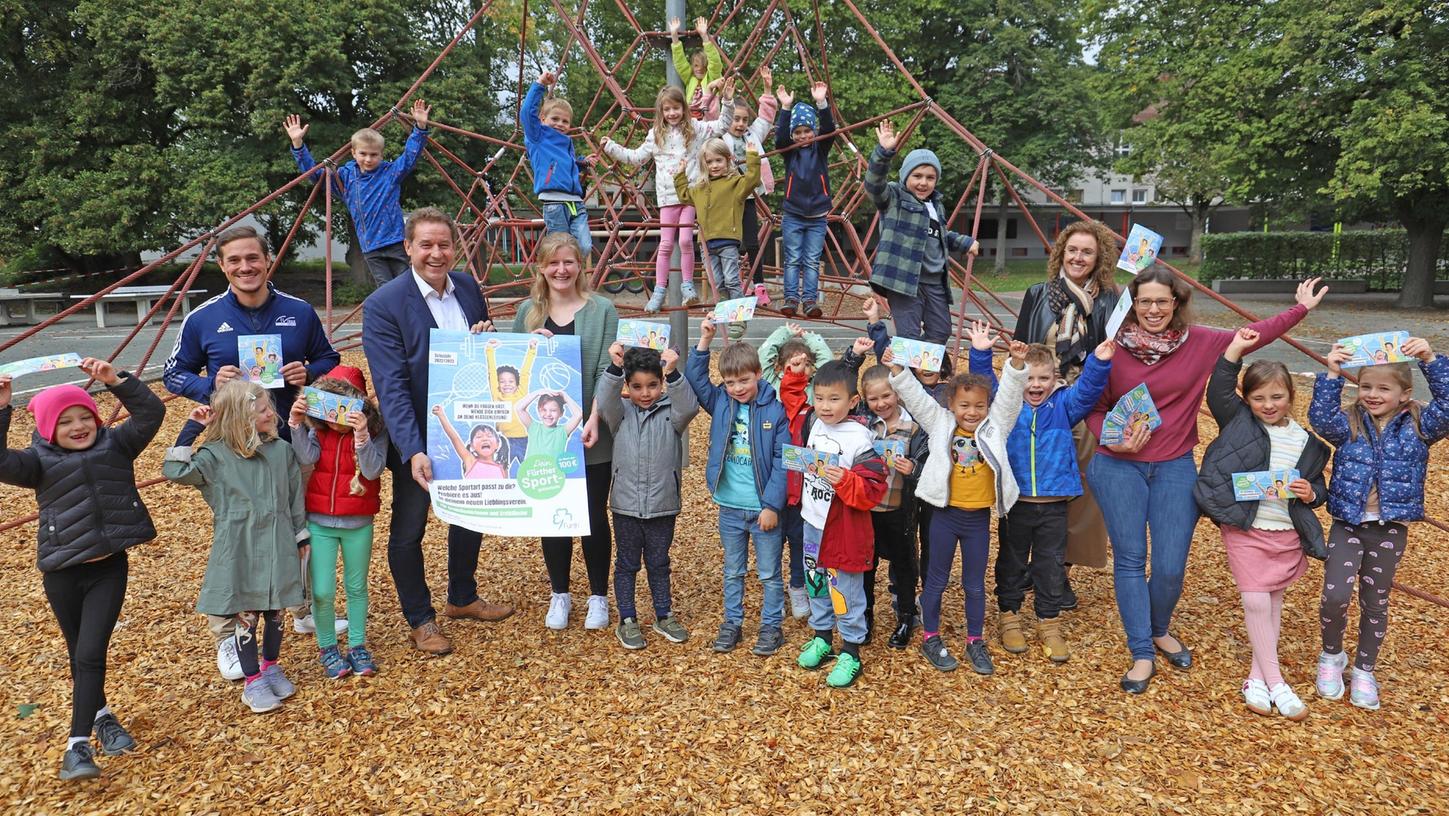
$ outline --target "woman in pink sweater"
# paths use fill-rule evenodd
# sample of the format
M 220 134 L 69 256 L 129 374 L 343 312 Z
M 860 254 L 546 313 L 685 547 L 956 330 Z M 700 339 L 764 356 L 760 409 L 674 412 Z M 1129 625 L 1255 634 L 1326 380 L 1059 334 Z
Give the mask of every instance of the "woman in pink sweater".
M 1126 293 L 1134 303 L 1116 337 L 1120 351 L 1113 362 L 1106 391 L 1086 423 L 1100 439 L 1104 419 L 1119 399 L 1138 384 L 1145 384 L 1163 422 L 1155 431 L 1135 424 L 1122 443 L 1100 447 L 1088 466 L 1087 477 L 1103 513 L 1112 545 L 1115 595 L 1134 663 L 1120 683 L 1127 693 L 1143 693 L 1155 671 L 1155 652 L 1160 651 L 1175 668 L 1191 667 L 1191 651 L 1168 630 L 1171 617 L 1180 595 L 1190 544 L 1199 511 L 1191 495 L 1197 474 L 1192 452 L 1198 440 L 1197 417 L 1212 368 L 1234 337 L 1234 332 L 1190 323 L 1191 286 L 1166 268 L 1155 266 L 1135 276 Z M 1261 335 L 1249 353 L 1267 345 L 1301 321 L 1326 293 L 1315 278 L 1297 287 L 1297 304 L 1276 316 L 1249 325 Z M 1146 579 L 1149 529 L 1151 536 L 1151 580 Z

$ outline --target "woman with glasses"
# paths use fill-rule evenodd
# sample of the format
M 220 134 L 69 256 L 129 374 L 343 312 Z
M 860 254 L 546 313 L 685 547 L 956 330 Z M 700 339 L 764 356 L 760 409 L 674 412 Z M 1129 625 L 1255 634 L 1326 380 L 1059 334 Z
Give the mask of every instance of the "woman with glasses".
M 1145 691 L 1155 671 L 1155 653 L 1160 651 L 1175 668 L 1188 669 L 1191 665 L 1191 650 L 1168 629 L 1179 596 L 1198 511 L 1191 492 L 1197 475 L 1192 453 L 1198 440 L 1197 419 L 1209 375 L 1235 332 L 1190 323 L 1191 287 L 1165 267 L 1156 266 L 1137 274 L 1127 289 L 1133 305 L 1117 335 L 1118 352 L 1113 361 L 1106 393 L 1086 422 L 1100 440 L 1105 416 L 1125 393 L 1144 383 L 1162 420 L 1156 430 L 1134 422 L 1121 443 L 1101 446 L 1088 467 L 1087 478 L 1103 513 L 1112 546 L 1116 601 L 1134 664 L 1121 680 L 1123 690 L 1137 695 Z M 1261 335 L 1249 353 L 1272 342 L 1301 321 L 1326 293 L 1316 278 L 1299 285 L 1294 306 L 1276 316 L 1248 325 Z M 1146 578 L 1150 534 L 1151 542 L 1151 579 Z

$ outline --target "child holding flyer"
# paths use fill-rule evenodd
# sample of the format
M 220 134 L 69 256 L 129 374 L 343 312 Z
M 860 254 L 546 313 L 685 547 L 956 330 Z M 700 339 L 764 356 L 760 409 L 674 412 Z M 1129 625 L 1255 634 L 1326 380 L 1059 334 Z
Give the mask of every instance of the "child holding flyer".
M 360 400 L 362 411 L 351 411 L 336 421 L 323 422 L 307 416 L 304 400 L 295 401 L 288 419 L 292 447 L 300 464 L 314 466 L 304 492 L 311 549 L 309 567 L 319 660 L 328 679 L 341 679 L 349 675 L 370 676 L 377 672 L 374 660 L 366 645 L 366 623 L 369 605 L 367 579 L 373 543 L 373 519 L 380 509 L 380 476 L 386 465 L 388 439 L 380 412 L 367 397 L 366 381 L 360 369 L 340 364 L 313 385 L 318 390 Z M 335 630 L 336 569 L 340 554 L 343 565 L 349 627 L 347 653 L 340 651 Z
M 760 153 L 753 143 L 747 151 L 747 172 L 742 176 L 734 171 L 732 151 L 722 139 L 710 138 L 699 152 L 701 179 L 691 186 L 687 173 L 682 170 L 675 176 L 675 186 L 681 201 L 693 205 L 696 209 L 700 234 L 705 243 L 718 301 L 737 299 L 743 295 L 740 271 L 740 254 L 744 206 L 760 178 Z M 732 322 L 729 326 L 729 339 L 737 339 L 743 335 L 746 327 L 744 322 Z
M 157 532 L 135 486 L 134 462 L 162 426 L 165 410 L 161 401 L 138 379 L 102 360 L 87 358 L 79 363 L 84 373 L 105 385 L 132 416 L 128 421 L 106 428 L 92 397 L 77 385 L 55 385 L 33 396 L 28 407 L 35 417 L 35 441 L 28 449 L 0 451 L 0 482 L 34 490 L 41 520 L 36 556 L 46 597 L 66 642 L 72 685 L 69 733 L 59 775 L 62 780 L 91 779 L 101 775 L 90 740 L 94 732 L 106 756 L 132 751 L 137 745 L 112 712 L 105 690 L 108 647 L 124 602 L 129 570 L 127 549 L 154 539 Z M 10 375 L 0 375 L 0 441 L 8 438 L 12 413 Z
M 278 419 L 269 393 L 255 384 L 234 380 L 215 390 L 210 405 L 195 408 L 173 447 L 167 451 L 162 472 L 171 481 L 197 487 L 215 515 L 213 539 L 197 609 L 204 614 L 236 617 L 235 641 L 245 679 L 241 700 L 255 713 L 271 712 L 296 691 L 278 664 L 282 636 L 280 610 L 303 600 L 301 560 L 307 556 L 309 537 L 300 468 L 291 446 L 277 436 Z M 204 445 L 194 451 L 190 448 L 200 427 L 205 429 Z
M 940 602 L 950 575 L 958 544 L 963 554 L 962 582 L 965 595 L 968 661 L 978 674 L 989 675 L 995 672 L 983 636 L 985 601 L 984 583 L 992 513 L 1004 517 L 1016 503 L 1019 492 L 1007 452 L 1007 436 L 1020 415 L 1026 376 L 1026 344 L 1014 340 L 1010 346 L 1010 359 L 993 400 L 990 382 L 977 374 L 958 374 L 947 384 L 948 403 L 944 406 L 930 397 L 916 378 L 896 363 L 888 349 L 884 361 L 894 373 L 890 381 L 907 409 L 927 433 L 929 454 L 917 485 L 917 496 L 933 506 L 929 560 L 921 601 L 923 625 L 923 655 L 940 671 L 953 671 L 958 664 L 940 637 Z
M 815 579 L 806 584 L 829 589 L 810 597 L 812 639 L 805 644 L 796 662 L 804 669 L 818 669 L 828 658 L 836 661 L 825 682 L 835 689 L 851 685 L 862 671 L 860 648 L 867 636 L 864 576 L 874 565 L 874 539 L 870 511 L 884 495 L 887 486 L 884 462 L 874 448 L 874 435 L 852 413 L 859 401 L 857 371 L 843 361 L 832 361 L 819 368 L 813 384 L 814 408 L 805 430 L 806 447 L 839 457 L 839 462 L 805 474 L 802 501 L 806 552 L 814 554 Z M 844 644 L 838 656 L 833 649 L 834 630 L 838 628 Z
M 1412 372 L 1407 362 L 1361 368 L 1357 400 L 1345 410 L 1340 399 L 1343 386 L 1340 367 L 1350 354 L 1339 345 L 1328 354 L 1328 373 L 1317 375 L 1309 416 L 1312 428 L 1336 447 L 1327 505 L 1333 521 L 1328 540 L 1320 614 L 1323 649 L 1318 665 L 1317 692 L 1324 699 L 1338 700 L 1344 693 L 1342 674 L 1349 661 L 1342 642 L 1354 583 L 1359 582 L 1360 628 L 1349 701 L 1370 711 L 1379 708 L 1378 686 L 1373 671 L 1387 629 L 1389 594 L 1395 572 L 1407 546 L 1407 522 L 1422 520 L 1429 447 L 1449 434 L 1449 358 L 1436 354 L 1423 338 L 1411 338 L 1402 345 L 1402 352 L 1418 359 L 1432 395 L 1431 403 L 1419 403 L 1412 398 Z
M 682 503 L 680 494 L 682 439 L 699 408 L 695 393 L 677 369 L 678 353 L 671 348 L 661 352 L 646 348 L 628 348 L 616 341 L 609 349 L 611 364 L 602 375 L 596 390 L 599 415 L 614 437 L 613 478 L 610 499 L 616 543 L 614 578 L 615 599 L 621 620 L 615 631 L 620 644 L 631 650 L 646 648 L 635 606 L 635 584 L 641 558 L 647 571 L 654 614 L 653 630 L 674 644 L 688 640 L 688 631 L 673 613 L 670 583 L 670 549 Z
M 718 362 L 722 384 L 714 384 L 709 376 L 710 344 L 718 327 L 708 318 L 703 319 L 699 343 L 689 357 L 686 376 L 703 409 L 710 414 L 710 448 L 706 468 L 707 486 L 719 509 L 719 529 L 724 551 L 724 618 L 712 648 L 718 652 L 730 652 L 739 644 L 743 619 L 744 580 L 751 537 L 754 542 L 756 571 L 763 588 L 761 624 L 752 652 L 760 657 L 774 654 L 783 646 L 784 589 L 780 574 L 782 537 L 779 524 L 785 498 L 785 472 L 782 465 L 782 450 L 788 439 L 788 428 L 783 408 L 773 387 L 761 380 L 761 364 L 755 349 L 743 342 L 727 343 Z
M 1282 676 L 1277 655 L 1285 590 L 1306 572 L 1305 552 L 1322 560 L 1326 552 L 1322 526 L 1313 510 L 1329 499 L 1323 473 L 1329 458 L 1329 447 L 1291 418 L 1295 390 L 1290 372 L 1281 362 L 1262 360 L 1250 364 L 1242 378 L 1241 397 L 1237 389 L 1243 354 L 1259 340 L 1259 332 L 1244 327 L 1236 333 L 1214 370 L 1207 387 L 1206 402 L 1221 430 L 1206 450 L 1193 494 L 1201 511 L 1219 525 L 1229 565 L 1242 598 L 1247 635 L 1253 652 L 1250 674 L 1241 687 L 1248 710 L 1267 717 L 1275 710 L 1294 721 L 1307 717 L 1307 708 Z M 1234 492 L 1233 473 L 1296 469 L 1301 477 L 1287 485 L 1293 499 L 1268 498 L 1257 501 L 1238 501 Z

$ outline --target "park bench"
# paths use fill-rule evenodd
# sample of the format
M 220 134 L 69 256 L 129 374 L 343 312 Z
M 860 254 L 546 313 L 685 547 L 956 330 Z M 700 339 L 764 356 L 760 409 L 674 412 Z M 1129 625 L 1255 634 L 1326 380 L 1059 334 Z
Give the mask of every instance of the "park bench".
M 12 320 L 23 319 L 26 324 L 34 324 L 38 322 L 36 311 L 36 303 L 52 302 L 58 306 L 65 301 L 62 293 L 21 292 L 14 288 L 0 288 L 0 326 L 12 326 Z M 11 313 L 12 306 L 23 306 L 23 316 L 18 318 Z
M 120 287 L 102 296 L 94 303 L 96 311 L 96 323 L 99 328 L 107 328 L 106 316 L 108 304 L 118 302 L 130 302 L 135 304 L 138 324 L 143 320 L 155 302 L 168 294 L 172 287 L 164 285 L 148 286 Z M 191 309 L 191 298 L 205 295 L 207 291 L 194 289 L 186 292 L 183 297 L 181 311 L 184 317 Z M 83 300 L 95 295 L 72 295 L 72 299 Z

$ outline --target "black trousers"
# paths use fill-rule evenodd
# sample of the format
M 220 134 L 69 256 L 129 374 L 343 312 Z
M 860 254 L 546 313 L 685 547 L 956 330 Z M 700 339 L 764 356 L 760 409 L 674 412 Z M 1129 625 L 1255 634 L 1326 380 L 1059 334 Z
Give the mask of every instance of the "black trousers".
M 104 686 L 109 641 L 123 605 L 128 577 L 128 559 L 125 551 L 97 561 L 85 563 L 42 574 L 44 591 L 66 641 L 73 687 L 71 737 L 87 737 L 92 733 L 96 712 L 106 705 Z
M 588 511 L 591 534 L 582 537 L 581 541 L 590 587 L 590 594 L 607 597 L 608 593 L 612 543 L 607 506 L 611 483 L 612 469 L 611 461 L 585 466 Z M 547 537 L 542 539 L 543 554 L 553 593 L 569 593 L 573 539 L 565 537 Z
M 759 217 L 756 200 L 752 197 L 745 202 L 742 224 L 743 236 L 743 247 L 748 256 L 748 268 L 753 270 L 753 283 L 764 283 L 763 260 L 760 256 L 759 223 Z
M 1018 501 L 999 525 L 1000 541 L 995 569 L 996 582 L 995 587 L 999 610 L 1009 612 L 1019 612 L 1028 584 L 1034 589 L 1034 610 L 1038 620 L 1058 617 L 1065 581 L 1065 553 L 1067 537 L 1068 501 L 1038 502 Z
M 430 500 L 429 494 L 412 477 L 406 462 L 392 470 L 393 497 L 391 506 L 392 518 L 387 550 L 388 563 L 403 613 L 410 627 L 416 628 L 434 619 L 436 614 L 425 576 L 422 543 L 428 520 Z M 447 602 L 459 606 L 465 606 L 478 599 L 476 574 L 482 537 L 480 533 L 450 524 L 448 531 L 448 577 Z
M 916 515 L 908 500 L 905 506 L 889 511 L 871 513 L 875 542 L 875 563 L 877 567 L 881 558 L 889 561 L 889 591 L 895 596 L 897 617 L 919 614 L 916 607 L 916 590 L 919 572 L 916 548 Z M 875 595 L 874 590 L 877 569 L 873 568 L 865 574 L 864 583 L 867 602 L 867 615 L 874 620 Z

